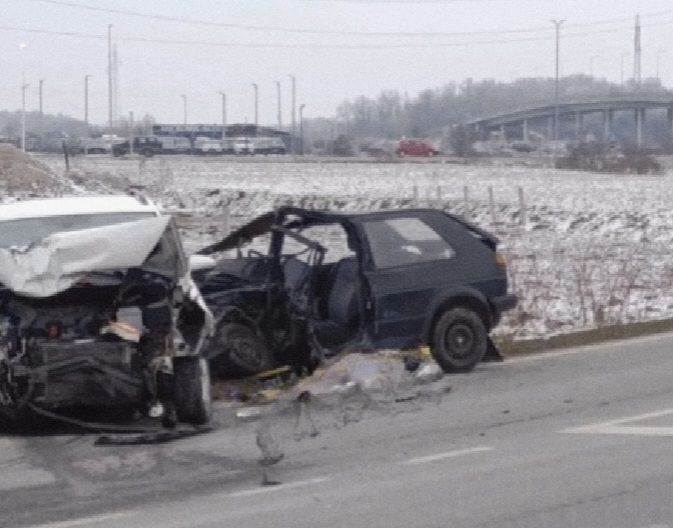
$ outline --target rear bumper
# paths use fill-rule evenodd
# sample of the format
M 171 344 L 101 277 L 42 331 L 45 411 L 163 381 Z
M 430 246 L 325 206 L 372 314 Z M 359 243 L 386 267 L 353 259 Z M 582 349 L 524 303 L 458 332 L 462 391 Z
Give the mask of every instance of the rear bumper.
M 496 313 L 499 316 L 502 312 L 507 311 L 513 309 L 517 305 L 518 299 L 517 295 L 511 294 L 506 295 L 492 298 L 491 301 Z

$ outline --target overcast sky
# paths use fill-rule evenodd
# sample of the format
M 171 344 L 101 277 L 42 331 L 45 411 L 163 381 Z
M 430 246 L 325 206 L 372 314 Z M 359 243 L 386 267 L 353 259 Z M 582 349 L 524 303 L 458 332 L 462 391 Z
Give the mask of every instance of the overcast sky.
M 554 41 L 550 18 L 567 19 L 562 42 L 562 73 L 590 72 L 592 61 L 594 75 L 616 81 L 620 80 L 620 58 L 624 52 L 627 76 L 632 72 L 633 18 L 638 11 L 643 17 L 643 76 L 655 76 L 657 49 L 660 53 L 660 73 L 663 83 L 673 85 L 673 3 L 669 0 L 177 0 L 0 0 L 0 109 L 19 109 L 22 68 L 28 84 L 28 108 L 37 108 L 37 80 L 44 79 L 45 112 L 83 116 L 83 75 L 91 74 L 90 119 L 98 124 L 107 121 L 106 40 L 107 25 L 112 23 L 120 57 L 121 111 L 153 115 L 161 122 L 182 122 L 182 94 L 187 94 L 190 122 L 220 122 L 220 89 L 228 94 L 228 122 L 253 120 L 253 81 L 260 89 L 260 123 L 276 123 L 276 80 L 282 81 L 284 104 L 289 104 L 289 73 L 297 77 L 298 103 L 306 103 L 305 116 L 332 116 L 339 102 L 363 94 L 374 96 L 383 89 L 395 89 L 413 95 L 421 90 L 468 78 L 510 80 L 522 76 L 553 76 Z M 31 33 L 10 28 L 82 33 L 90 37 Z M 133 12 L 182 19 L 178 21 L 135 16 Z M 115 13 L 79 8 L 73 3 L 128 13 Z M 290 112 L 285 105 L 283 119 L 287 124 Z M 189 24 L 187 18 L 211 24 Z M 484 32 L 474 35 L 456 35 L 456 33 Z M 141 42 L 142 38 L 164 42 Z

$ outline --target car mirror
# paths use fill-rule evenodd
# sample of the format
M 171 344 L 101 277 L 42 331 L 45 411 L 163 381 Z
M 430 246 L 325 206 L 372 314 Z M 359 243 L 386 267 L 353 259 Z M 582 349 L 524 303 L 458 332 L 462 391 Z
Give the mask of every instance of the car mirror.
M 214 268 L 217 262 L 214 258 L 209 256 L 203 255 L 195 255 L 190 256 L 189 260 L 189 264 L 192 271 L 197 271 L 206 270 Z

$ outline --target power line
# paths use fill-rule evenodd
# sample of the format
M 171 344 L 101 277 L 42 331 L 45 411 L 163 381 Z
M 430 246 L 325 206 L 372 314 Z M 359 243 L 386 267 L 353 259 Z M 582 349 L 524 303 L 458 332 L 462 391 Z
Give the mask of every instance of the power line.
M 401 43 L 363 44 L 319 44 L 303 43 L 299 44 L 283 43 L 227 42 L 218 41 L 158 38 L 129 35 L 119 35 L 117 41 L 170 45 L 207 46 L 211 47 L 263 49 L 290 49 L 313 50 L 328 49 L 359 50 L 368 49 L 372 50 L 401 49 L 418 49 L 464 47 L 480 45 L 532 42 L 548 41 L 548 36 L 536 36 L 507 39 L 493 39 L 446 43 L 405 44 Z M 24 32 L 36 34 L 103 40 L 107 39 L 106 35 L 69 31 L 55 31 L 42 29 L 0 25 L 0 31 Z M 632 28 L 628 26 L 570 33 L 565 33 L 565 38 L 574 38 L 594 35 L 604 33 L 612 33 Z M 641 26 L 648 27 L 664 26 L 673 24 L 673 19 Z
M 98 12 L 157 20 L 166 22 L 222 28 L 261 31 L 274 31 L 287 33 L 325 35 L 379 37 L 383 36 L 408 37 L 469 36 L 527 33 L 544 32 L 549 34 L 550 28 L 546 26 L 513 29 L 454 32 L 372 32 L 337 30 L 327 30 L 304 28 L 291 28 L 279 26 L 265 26 L 217 22 L 213 21 L 138 12 L 134 11 L 95 6 L 67 0 L 33 0 L 31 1 Z M 593 27 L 601 25 L 630 21 L 632 17 L 621 17 L 571 25 L 566 26 L 572 28 Z M 641 15 L 645 17 L 662 16 L 672 14 L 673 9 Z

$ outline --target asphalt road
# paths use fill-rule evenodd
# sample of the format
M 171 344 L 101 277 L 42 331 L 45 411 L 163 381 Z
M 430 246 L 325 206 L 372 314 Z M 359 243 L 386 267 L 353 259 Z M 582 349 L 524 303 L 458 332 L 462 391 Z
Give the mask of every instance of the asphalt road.
M 48 528 L 93 527 L 291 527 L 549 527 L 660 528 L 673 525 L 673 333 L 482 365 L 473 374 L 450 376 L 420 390 L 380 396 L 376 400 L 358 399 L 313 409 L 312 421 L 289 414 L 262 422 L 233 425 L 222 411 L 217 432 L 165 445 L 122 447 L 93 447 L 94 436 L 77 436 L 70 432 L 0 438 L 0 525 Z M 280 484 L 265 486 L 254 433 L 260 429 L 284 451 L 285 459 L 268 470 L 266 478 Z

